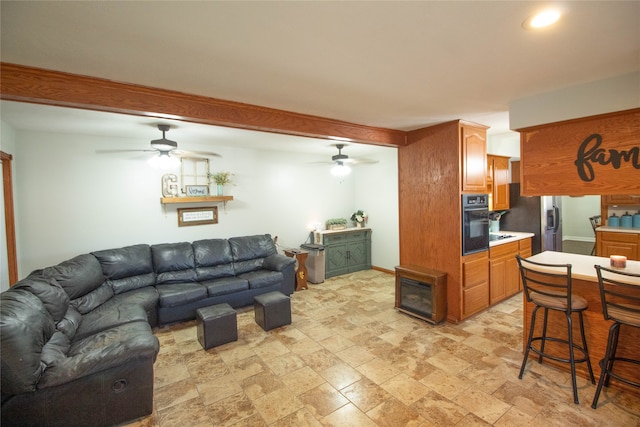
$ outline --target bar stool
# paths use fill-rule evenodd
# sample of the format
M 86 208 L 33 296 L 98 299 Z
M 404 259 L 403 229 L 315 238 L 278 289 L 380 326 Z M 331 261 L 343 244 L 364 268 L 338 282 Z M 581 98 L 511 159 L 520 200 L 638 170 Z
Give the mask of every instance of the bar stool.
M 537 363 L 541 363 L 544 358 L 570 364 L 574 401 L 575 405 L 579 403 L 577 388 L 575 363 L 586 362 L 591 382 L 595 384 L 592 368 L 589 358 L 587 344 L 584 330 L 583 313 L 588 308 L 588 303 L 583 297 L 572 294 L 571 264 L 547 264 L 530 261 L 516 255 L 521 275 L 527 301 L 534 303 L 531 319 L 529 335 L 523 360 L 518 378 L 522 379 L 530 351 L 539 355 Z M 568 339 L 547 336 L 547 323 L 549 310 L 565 313 L 568 327 Z M 568 345 L 569 359 L 545 352 L 545 342 L 554 342 Z M 578 313 L 582 345 L 575 344 L 573 339 L 572 318 L 572 313 Z M 540 336 L 533 336 L 536 322 L 536 314 L 540 308 L 544 309 L 542 332 Z M 540 341 L 540 349 L 533 346 L 533 341 Z M 583 356 L 576 358 L 574 353 L 577 349 Z
M 620 333 L 620 325 L 626 325 L 631 327 L 640 328 L 640 275 L 594 265 L 597 273 L 604 319 L 614 321 L 609 330 L 607 346 L 605 356 L 600 362 L 601 372 L 594 398 L 591 406 L 595 410 L 603 385 L 608 386 L 611 377 L 630 385 L 640 388 L 640 383 L 633 381 L 613 372 L 614 362 L 638 365 L 640 371 L 640 360 L 621 357 L 615 357 Z

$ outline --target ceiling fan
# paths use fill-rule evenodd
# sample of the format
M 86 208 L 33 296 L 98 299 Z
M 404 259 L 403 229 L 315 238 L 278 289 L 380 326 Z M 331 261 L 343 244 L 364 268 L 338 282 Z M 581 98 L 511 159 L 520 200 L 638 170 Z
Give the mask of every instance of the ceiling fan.
M 325 162 L 331 164 L 335 164 L 331 171 L 332 175 L 341 176 L 348 175 L 351 171 L 349 165 L 364 164 L 370 164 L 377 163 L 377 161 L 368 159 L 362 159 L 351 158 L 347 155 L 342 153 L 342 150 L 345 146 L 345 144 L 336 144 L 335 146 L 338 150 L 338 154 L 332 156 L 331 162 Z
M 204 156 L 223 157 L 217 153 L 211 152 L 178 150 L 178 145 L 176 141 L 173 141 L 166 138 L 166 133 L 171 129 L 170 125 L 164 124 L 158 124 L 157 127 L 162 133 L 162 138 L 150 141 L 151 149 L 133 149 L 111 150 L 100 150 L 100 152 L 107 152 L 111 153 L 118 152 L 155 152 L 159 155 L 150 159 L 151 163 L 157 166 L 170 166 L 178 164 L 177 157 L 191 157 Z

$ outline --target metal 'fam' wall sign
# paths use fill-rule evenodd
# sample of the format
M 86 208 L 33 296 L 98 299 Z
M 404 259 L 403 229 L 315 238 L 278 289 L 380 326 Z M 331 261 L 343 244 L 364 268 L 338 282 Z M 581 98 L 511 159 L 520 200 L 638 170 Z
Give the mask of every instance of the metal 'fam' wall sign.
M 521 134 L 521 184 L 522 194 L 526 196 L 549 195 L 569 195 L 640 194 L 640 108 L 626 111 L 549 124 L 520 130 Z
M 583 141 L 578 150 L 577 157 L 575 163 L 578 175 L 584 182 L 592 182 L 595 178 L 595 167 L 608 165 L 615 169 L 620 169 L 624 163 L 629 163 L 634 169 L 640 169 L 639 155 L 640 147 L 636 146 L 626 150 L 620 150 L 613 148 L 608 148 L 601 147 L 603 140 L 602 134 L 592 134 Z

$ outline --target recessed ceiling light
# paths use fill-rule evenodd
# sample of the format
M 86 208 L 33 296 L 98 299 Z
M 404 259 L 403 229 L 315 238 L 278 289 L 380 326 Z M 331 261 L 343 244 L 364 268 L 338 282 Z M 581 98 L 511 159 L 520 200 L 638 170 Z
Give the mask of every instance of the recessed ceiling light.
M 561 18 L 561 14 L 560 10 L 556 9 L 547 9 L 530 16 L 523 22 L 522 26 L 526 29 L 536 29 L 545 28 L 552 25 L 557 22 Z

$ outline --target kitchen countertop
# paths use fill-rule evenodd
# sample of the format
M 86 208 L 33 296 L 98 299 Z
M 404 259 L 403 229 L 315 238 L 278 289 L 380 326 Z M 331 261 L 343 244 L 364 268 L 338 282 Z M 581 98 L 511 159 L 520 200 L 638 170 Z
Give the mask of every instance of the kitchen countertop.
M 491 234 L 512 235 L 513 237 L 492 241 L 489 242 L 490 248 L 499 245 L 529 238 L 534 236 L 534 233 L 524 232 L 518 232 L 502 230 L 498 233 L 489 233 Z
M 605 226 L 601 226 L 596 228 L 596 231 L 611 232 L 629 233 L 640 234 L 640 228 L 620 227 Z
M 551 264 L 572 264 L 572 277 L 575 278 L 597 283 L 598 279 L 594 265 L 600 265 L 610 269 L 610 259 L 605 257 L 600 257 L 569 253 L 549 251 L 544 251 L 526 259 L 536 262 Z M 640 274 L 640 261 L 627 260 L 626 268 L 619 270 L 636 274 Z M 640 279 L 636 279 L 631 282 L 640 285 Z

